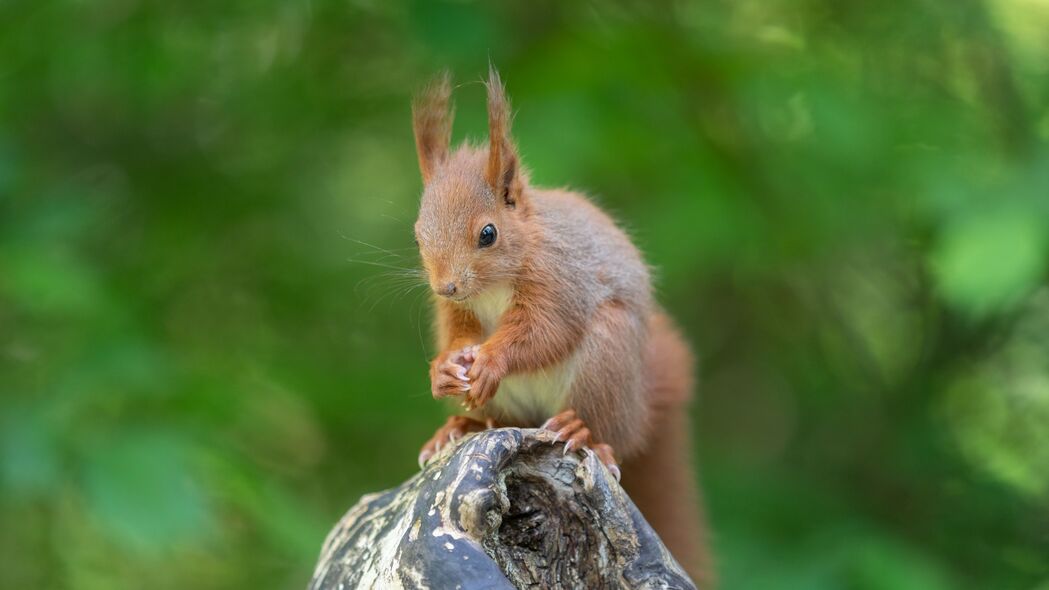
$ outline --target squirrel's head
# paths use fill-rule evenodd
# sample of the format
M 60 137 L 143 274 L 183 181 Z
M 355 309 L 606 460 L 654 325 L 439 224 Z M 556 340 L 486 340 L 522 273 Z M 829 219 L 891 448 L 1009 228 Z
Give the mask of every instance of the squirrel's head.
M 521 268 L 531 236 L 527 229 L 528 204 L 525 200 L 526 178 L 510 136 L 510 108 L 498 73 L 492 68 L 487 82 L 489 131 L 488 148 L 476 148 L 465 145 L 450 153 L 452 113 L 450 80 L 447 73 L 439 76 L 413 102 L 413 125 L 424 186 L 415 234 L 431 287 L 436 294 L 457 301 L 464 301 L 498 283 L 512 281 Z

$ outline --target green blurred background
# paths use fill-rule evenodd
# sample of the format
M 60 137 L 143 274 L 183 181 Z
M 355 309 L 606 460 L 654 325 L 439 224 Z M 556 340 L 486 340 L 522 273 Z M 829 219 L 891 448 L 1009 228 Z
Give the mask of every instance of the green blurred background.
M 456 139 L 484 135 L 482 76 L 490 59 L 501 69 L 515 104 L 518 146 L 537 184 L 583 187 L 624 222 L 658 271 L 658 291 L 701 355 L 697 443 L 724 589 L 1048 589 L 1049 570 L 1049 0 L 1006 0 L 653 2 L 633 4 L 540 1 L 523 3 L 324 1 L 144 2 L 137 0 L 0 1 L 0 582 L 2 588 L 302 588 L 329 527 L 361 494 L 397 484 L 416 470 L 416 452 L 445 414 L 428 393 L 429 313 L 426 289 L 402 282 L 400 269 L 416 267 L 411 228 L 420 187 L 408 114 L 411 93 L 439 68 L 450 67 L 459 82 Z

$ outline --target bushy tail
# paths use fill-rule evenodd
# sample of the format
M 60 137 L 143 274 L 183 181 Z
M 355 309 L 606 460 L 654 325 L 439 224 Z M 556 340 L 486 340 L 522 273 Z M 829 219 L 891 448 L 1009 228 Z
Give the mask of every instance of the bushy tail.
M 625 462 L 623 466 L 623 486 L 675 557 L 702 589 L 711 588 L 715 580 L 708 538 L 709 534 L 693 461 L 689 409 L 689 403 L 693 386 L 692 355 L 687 345 L 665 315 L 656 314 L 651 321 L 649 355 L 646 370 L 649 397 L 653 411 L 647 444 L 642 454 Z

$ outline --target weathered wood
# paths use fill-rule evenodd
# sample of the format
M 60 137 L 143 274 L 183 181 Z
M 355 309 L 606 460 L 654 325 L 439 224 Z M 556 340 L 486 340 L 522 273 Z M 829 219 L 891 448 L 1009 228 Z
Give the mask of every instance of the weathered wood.
M 475 434 L 442 451 L 422 471 L 395 489 L 364 496 L 337 524 L 325 542 L 309 589 L 332 590 L 363 588 L 493 589 L 497 588 L 695 588 L 616 481 L 590 451 L 563 453 L 563 444 L 553 442 L 551 434 L 540 430 L 503 428 Z

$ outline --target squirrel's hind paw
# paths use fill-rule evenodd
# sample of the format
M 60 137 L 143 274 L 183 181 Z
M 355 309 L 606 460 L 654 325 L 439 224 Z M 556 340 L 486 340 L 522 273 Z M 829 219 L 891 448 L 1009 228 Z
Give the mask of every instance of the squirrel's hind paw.
M 492 427 L 489 423 L 483 422 L 464 416 L 451 416 L 422 447 L 418 459 L 420 468 L 424 467 L 427 462 L 438 452 L 447 445 L 452 444 L 467 434 L 479 432 Z
M 554 433 L 553 443 L 564 441 L 564 453 L 585 448 L 592 450 L 618 482 L 621 477 L 621 471 L 614 457 L 614 451 L 610 445 L 593 441 L 591 437 L 591 432 L 582 419 L 578 418 L 574 410 L 568 409 L 552 417 L 539 428 Z

